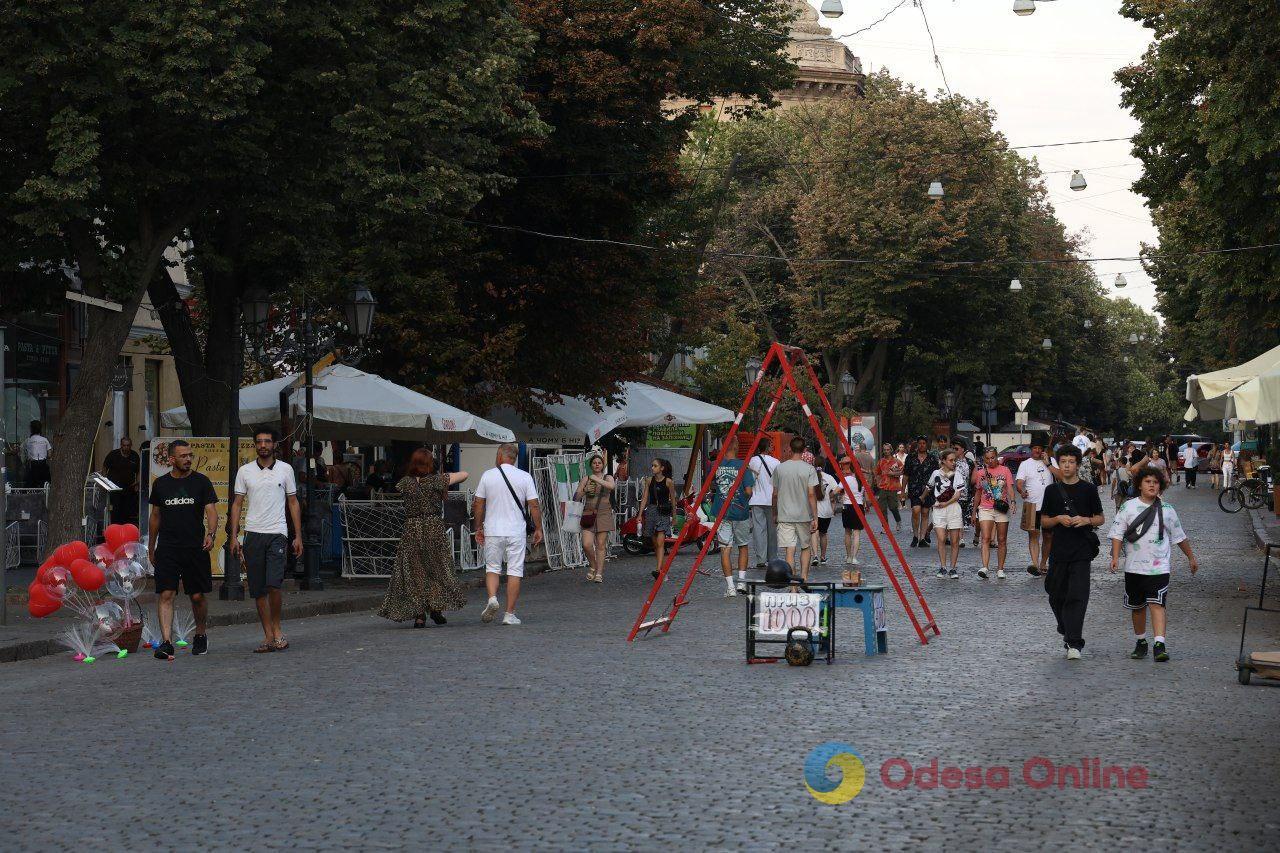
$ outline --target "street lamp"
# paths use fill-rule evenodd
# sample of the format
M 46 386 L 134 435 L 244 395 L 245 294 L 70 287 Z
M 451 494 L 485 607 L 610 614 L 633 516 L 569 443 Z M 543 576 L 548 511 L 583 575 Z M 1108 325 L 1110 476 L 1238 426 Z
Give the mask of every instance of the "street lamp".
M 908 385 L 903 387 L 901 391 L 901 398 L 905 406 L 910 407 L 914 400 L 914 391 L 912 387 Z
M 841 376 L 840 383 L 841 392 L 844 399 L 844 405 L 848 406 L 856 391 L 857 385 L 856 378 L 850 373 L 846 372 Z
M 749 387 L 756 381 L 762 366 L 762 360 L 756 357 L 752 357 L 747 359 L 744 365 L 744 372 L 746 384 Z
M 1015 278 L 1010 281 L 1009 290 L 1012 291 L 1021 291 L 1023 288 L 1022 284 L 1019 279 Z
M 820 9 L 821 13 L 826 17 L 830 18 L 834 18 L 842 16 L 844 12 L 841 0 L 823 0 Z
M 1071 177 L 1069 186 L 1072 191 L 1082 191 L 1087 188 L 1087 182 L 1085 178 L 1079 170 L 1074 170 Z
M 1139 342 L 1139 338 L 1136 332 L 1132 332 L 1129 336 L 1128 340 L 1130 344 L 1135 344 Z
M 1032 14 L 1036 11 L 1035 0 L 1015 0 L 1012 9 L 1015 14 L 1019 16 L 1027 16 Z
M 1052 344 L 1051 339 L 1046 337 L 1043 340 L 1041 345 L 1044 350 L 1049 350 L 1052 348 Z
M 246 292 L 242 300 L 242 306 L 243 314 L 248 323 L 256 330 L 260 330 L 269 318 L 271 303 L 269 296 L 263 288 L 255 286 Z
M 937 201 L 941 200 L 945 194 L 941 181 L 934 180 L 930 183 L 927 194 L 930 199 Z
M 1084 319 L 1083 327 L 1087 329 L 1092 328 L 1092 323 L 1091 319 Z
M 1114 287 L 1118 289 L 1123 288 L 1127 286 L 1127 279 L 1123 273 L 1118 273 L 1114 280 Z
M 354 332 L 361 343 L 365 341 L 371 333 L 374 315 L 376 310 L 377 301 L 368 289 L 362 284 L 357 284 L 350 295 L 346 308 L 346 314 L 349 328 Z
M 955 401 L 955 395 L 953 391 L 948 389 L 949 390 L 944 391 L 943 400 L 944 411 L 949 415 L 953 409 Z

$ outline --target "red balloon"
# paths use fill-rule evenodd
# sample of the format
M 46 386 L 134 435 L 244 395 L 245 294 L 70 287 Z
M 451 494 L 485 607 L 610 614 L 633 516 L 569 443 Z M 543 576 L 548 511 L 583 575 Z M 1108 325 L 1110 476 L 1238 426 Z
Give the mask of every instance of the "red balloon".
M 35 599 L 28 600 L 28 611 L 31 616 L 37 618 L 42 618 L 56 612 L 61 606 L 61 601 L 54 601 L 50 603 L 38 603 Z
M 69 567 L 73 578 L 78 586 L 85 589 L 85 579 L 89 576 L 85 573 L 98 568 L 92 561 L 85 559 L 76 559 Z
M 34 582 L 29 588 L 29 604 L 31 602 L 43 605 L 53 604 L 61 606 L 61 596 L 52 588 L 38 582 Z
M 106 578 L 105 574 L 101 568 L 95 564 L 86 562 L 87 564 L 79 574 L 75 574 L 74 578 L 77 584 L 82 589 L 89 592 L 95 591 L 102 587 L 105 582 Z
M 113 524 L 107 526 L 104 530 L 104 536 L 105 542 L 108 547 L 113 553 L 120 547 L 128 541 L 125 525 L 117 524 Z
M 68 543 L 64 546 L 71 556 L 71 561 L 68 561 L 67 565 L 76 559 L 87 559 L 90 553 L 87 544 L 79 539 Z
M 130 522 L 122 526 L 126 535 L 126 541 L 132 542 L 136 542 L 140 540 L 140 532 L 138 527 Z
M 77 557 L 73 554 L 71 543 L 67 543 L 57 547 L 53 553 L 52 558 L 58 565 L 67 566 Z

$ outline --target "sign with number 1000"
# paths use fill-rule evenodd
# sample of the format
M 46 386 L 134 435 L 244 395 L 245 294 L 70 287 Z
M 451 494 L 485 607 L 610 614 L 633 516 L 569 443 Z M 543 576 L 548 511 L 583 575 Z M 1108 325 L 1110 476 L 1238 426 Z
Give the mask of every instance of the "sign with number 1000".
M 792 628 L 806 628 L 819 635 L 821 604 L 824 596 L 816 593 L 798 593 L 775 591 L 759 592 L 756 631 L 756 637 L 770 637 L 785 638 Z

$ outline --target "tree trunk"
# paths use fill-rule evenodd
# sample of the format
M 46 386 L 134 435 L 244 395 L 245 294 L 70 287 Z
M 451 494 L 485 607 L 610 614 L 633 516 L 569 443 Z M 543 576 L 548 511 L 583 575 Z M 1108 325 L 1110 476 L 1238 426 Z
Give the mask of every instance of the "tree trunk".
M 82 535 L 84 484 L 92 465 L 92 447 L 108 396 L 112 374 L 147 287 L 144 278 L 118 312 L 89 308 L 89 337 L 85 344 L 80 370 L 65 412 L 59 420 L 51 440 L 54 448 L 51 458 L 47 551 Z

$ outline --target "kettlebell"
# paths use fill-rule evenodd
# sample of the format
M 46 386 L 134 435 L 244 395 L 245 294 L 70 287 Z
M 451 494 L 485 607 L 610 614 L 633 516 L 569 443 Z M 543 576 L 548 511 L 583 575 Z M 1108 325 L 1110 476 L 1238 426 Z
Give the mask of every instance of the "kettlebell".
M 785 559 L 776 558 L 768 562 L 765 574 L 765 584 L 772 589 L 779 589 L 791 584 L 793 580 L 792 567 Z
M 812 645 L 812 633 L 808 628 L 796 627 L 788 631 L 784 656 L 788 664 L 792 666 L 809 666 L 814 660 Z M 804 635 L 797 640 L 796 634 Z

